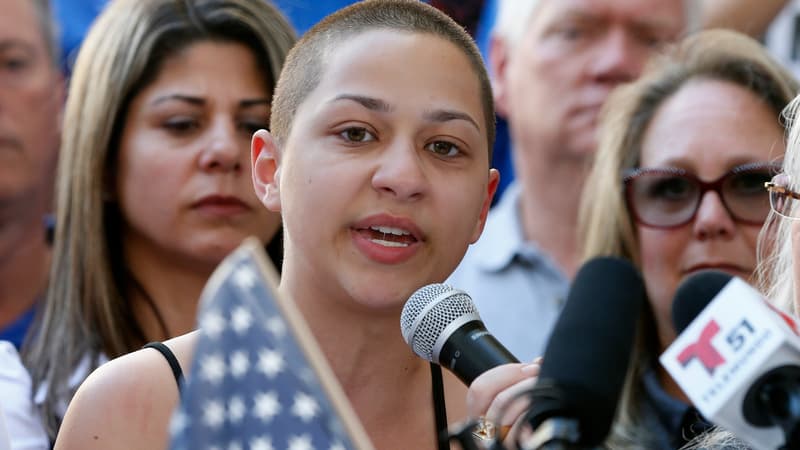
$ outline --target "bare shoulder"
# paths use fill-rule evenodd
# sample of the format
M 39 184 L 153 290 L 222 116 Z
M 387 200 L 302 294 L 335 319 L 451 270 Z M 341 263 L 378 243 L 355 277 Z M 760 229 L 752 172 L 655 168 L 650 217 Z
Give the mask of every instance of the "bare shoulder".
M 92 449 L 167 448 L 168 426 L 171 415 L 179 399 L 178 387 L 167 360 L 157 351 L 149 348 L 136 351 L 112 360 L 98 368 L 83 382 L 69 406 L 56 442 L 56 449 Z M 188 371 L 196 338 L 196 331 L 164 342 L 176 357 L 184 371 Z

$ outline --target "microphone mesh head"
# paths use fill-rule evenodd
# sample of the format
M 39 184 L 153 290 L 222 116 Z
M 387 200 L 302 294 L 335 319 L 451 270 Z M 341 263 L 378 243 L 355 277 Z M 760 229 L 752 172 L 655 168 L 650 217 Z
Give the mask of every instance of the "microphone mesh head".
M 415 354 L 429 361 L 438 363 L 433 354 L 434 345 L 441 334 L 450 323 L 466 314 L 478 316 L 477 310 L 470 296 L 464 292 L 445 284 L 431 284 L 418 289 L 406 302 L 402 311 L 400 322 L 402 334 L 406 342 L 413 350 Z

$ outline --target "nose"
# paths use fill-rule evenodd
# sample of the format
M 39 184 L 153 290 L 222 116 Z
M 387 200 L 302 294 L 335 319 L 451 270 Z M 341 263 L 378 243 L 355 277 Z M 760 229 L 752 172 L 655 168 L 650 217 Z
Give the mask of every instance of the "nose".
M 622 83 L 630 82 L 639 76 L 650 53 L 649 48 L 640 42 L 625 29 L 612 28 L 598 43 L 596 54 L 592 61 L 591 74 L 596 82 L 613 86 Z
M 735 227 L 734 219 L 733 218 L 723 203 L 717 192 L 709 191 L 703 195 L 694 220 L 693 231 L 697 240 L 704 240 L 716 238 L 726 238 L 733 235 Z
M 208 141 L 200 156 L 199 163 L 203 171 L 218 172 L 241 171 L 245 157 L 248 153 L 248 146 L 239 140 L 237 134 L 236 124 L 229 119 L 216 119 L 210 128 L 208 134 Z
M 417 151 L 412 143 L 404 142 L 398 140 L 382 150 L 372 176 L 372 185 L 378 191 L 402 201 L 415 200 L 423 196 L 428 183 L 422 155 Z

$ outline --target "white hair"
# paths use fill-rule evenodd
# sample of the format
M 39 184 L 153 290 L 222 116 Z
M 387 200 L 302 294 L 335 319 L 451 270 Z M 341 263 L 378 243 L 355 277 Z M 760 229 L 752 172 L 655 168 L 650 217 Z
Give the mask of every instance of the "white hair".
M 537 5 L 540 3 L 540 0 L 498 0 L 499 5 L 495 22 L 492 30 L 492 34 L 503 38 L 510 43 L 515 43 L 524 33 L 531 20 Z M 682 0 L 685 8 L 686 24 L 686 33 L 700 30 L 702 20 L 700 4 L 700 0 Z

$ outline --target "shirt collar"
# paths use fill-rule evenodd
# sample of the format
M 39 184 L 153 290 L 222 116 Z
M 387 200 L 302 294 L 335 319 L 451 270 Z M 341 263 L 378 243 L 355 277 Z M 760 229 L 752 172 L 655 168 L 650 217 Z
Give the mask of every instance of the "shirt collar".
M 474 244 L 472 250 L 475 254 L 476 260 L 481 268 L 487 271 L 500 271 L 511 263 L 516 255 L 521 253 L 526 244 L 523 236 L 519 212 L 520 186 L 513 181 L 505 190 L 499 202 L 490 212 L 483 232 L 479 240 Z
M 673 439 L 683 438 L 681 445 L 689 441 L 695 436 L 706 431 L 711 428 L 711 424 L 692 406 L 668 394 L 659 383 L 655 368 L 651 367 L 644 372 L 642 380 L 645 393 L 652 403 L 658 419 L 668 431 Z

